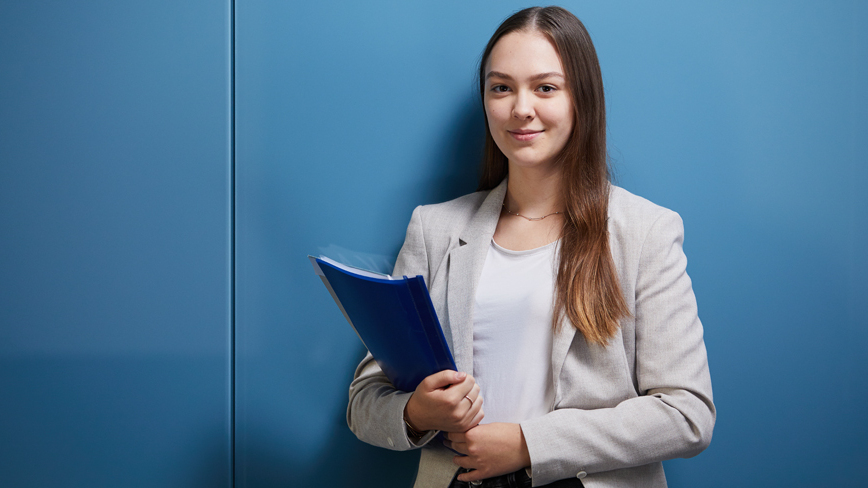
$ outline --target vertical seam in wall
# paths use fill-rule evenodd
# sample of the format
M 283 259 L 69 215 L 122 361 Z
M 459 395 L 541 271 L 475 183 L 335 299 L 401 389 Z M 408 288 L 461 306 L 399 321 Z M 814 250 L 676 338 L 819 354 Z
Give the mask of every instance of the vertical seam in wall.
M 235 215 L 236 211 L 235 188 L 236 153 L 235 128 L 235 0 L 229 0 L 229 121 L 230 125 L 229 146 L 230 166 L 229 170 L 230 236 L 230 295 L 229 299 L 230 307 L 230 320 L 229 341 L 230 351 L 229 365 L 230 371 L 229 416 L 230 429 L 229 438 L 230 484 L 232 488 L 236 487 L 236 449 L 235 436 L 236 424 L 235 420 L 236 400 L 236 360 L 235 342 L 236 334 L 235 325 L 236 270 L 235 266 L 236 234 Z

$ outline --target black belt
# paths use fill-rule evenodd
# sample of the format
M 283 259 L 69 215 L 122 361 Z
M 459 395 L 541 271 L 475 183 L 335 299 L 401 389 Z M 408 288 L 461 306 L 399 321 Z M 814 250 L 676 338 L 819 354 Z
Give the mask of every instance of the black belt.
M 460 468 L 453 479 L 450 488 L 529 488 L 533 485 L 531 479 L 527 474 L 525 469 L 521 469 L 515 472 L 502 475 L 478 481 L 468 482 L 458 480 L 457 475 L 468 472 L 465 468 Z M 582 482 L 577 478 L 570 478 L 557 481 L 543 486 L 546 488 L 583 488 Z

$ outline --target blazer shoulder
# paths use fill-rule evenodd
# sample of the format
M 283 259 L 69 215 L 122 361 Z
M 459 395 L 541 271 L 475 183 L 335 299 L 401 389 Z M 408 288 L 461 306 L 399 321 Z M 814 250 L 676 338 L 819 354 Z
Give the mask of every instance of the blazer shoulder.
M 609 199 L 609 218 L 617 221 L 648 222 L 649 226 L 662 217 L 674 217 L 678 216 L 677 212 L 656 204 L 640 196 L 634 194 L 618 186 L 611 185 Z
M 423 205 L 417 208 L 426 235 L 451 235 L 460 233 L 477 213 L 490 191 L 479 191 L 459 197 L 449 201 L 435 204 Z
M 609 230 L 612 237 L 625 243 L 630 242 L 638 244 L 645 239 L 656 225 L 658 230 L 654 232 L 656 234 L 661 229 L 671 229 L 679 233 L 683 232 L 683 226 L 681 218 L 677 213 L 619 187 L 612 185 L 610 189 L 609 204 Z

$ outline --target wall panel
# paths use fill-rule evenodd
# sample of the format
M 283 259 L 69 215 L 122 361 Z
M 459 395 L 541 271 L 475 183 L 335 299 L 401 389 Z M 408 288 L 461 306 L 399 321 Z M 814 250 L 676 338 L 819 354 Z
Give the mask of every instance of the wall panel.
M 0 4 L 0 309 L 0 486 L 231 486 L 231 128 L 230 11 L 228 2 L 90 2 L 5 1 Z
M 565 1 L 564 5 L 583 18 L 597 45 L 606 84 L 611 155 L 619 184 L 681 213 L 686 223 L 686 250 L 706 332 L 719 419 L 711 447 L 696 459 L 666 462 L 671 486 L 729 486 L 736 477 L 750 485 L 809 486 L 820 476 L 834 486 L 858 486 L 857 459 L 865 459 L 867 383 L 859 375 L 866 370 L 867 323 L 858 311 L 865 295 L 866 185 L 866 93 L 866 9 L 860 2 L 731 2 L 724 4 Z M 475 62 L 498 21 L 525 4 L 514 2 L 377 2 L 360 5 L 331 2 L 292 4 L 259 0 L 239 2 L 237 19 L 238 269 L 238 437 L 236 445 L 239 487 L 279 486 L 292 480 L 340 486 L 409 486 L 416 457 L 372 449 L 354 439 L 345 426 L 346 389 L 362 348 L 312 272 L 305 255 L 320 252 L 386 270 L 399 248 L 412 207 L 472 191 L 482 123 L 473 87 Z

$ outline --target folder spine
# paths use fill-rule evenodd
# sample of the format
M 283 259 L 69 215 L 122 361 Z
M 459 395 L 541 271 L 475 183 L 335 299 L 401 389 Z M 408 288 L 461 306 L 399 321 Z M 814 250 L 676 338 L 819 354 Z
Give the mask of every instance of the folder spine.
M 404 276 L 414 302 L 414 307 L 418 315 L 421 322 L 427 326 L 423 327 L 430 346 L 435 355 L 434 359 L 436 366 L 444 369 L 448 367 L 454 368 L 454 361 L 447 352 L 449 348 L 444 336 L 426 286 L 424 280 L 421 276 L 416 276 L 411 278 Z

